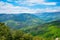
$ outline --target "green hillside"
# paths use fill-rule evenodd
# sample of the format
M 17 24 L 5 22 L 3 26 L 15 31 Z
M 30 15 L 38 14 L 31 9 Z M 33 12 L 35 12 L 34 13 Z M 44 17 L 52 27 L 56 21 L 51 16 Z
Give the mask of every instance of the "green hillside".
M 45 23 L 47 24 L 42 24 L 42 25 L 31 28 L 24 30 L 13 30 L 7 26 L 3 23 L 0 23 L 0 40 L 55 40 L 57 38 L 60 38 L 60 21 L 53 21 L 55 22 Z M 59 40 L 60 40 L 60 39 L 59 39 Z
M 55 21 L 50 23 L 49 23 L 46 29 L 47 31 L 43 36 L 48 38 L 49 37 L 53 38 L 52 37 L 54 38 L 59 37 L 60 37 L 60 21 Z
M 28 29 L 22 31 L 24 31 L 28 33 L 31 33 L 32 35 L 37 36 L 37 35 L 42 37 L 49 38 L 53 38 L 60 37 L 60 22 L 59 21 L 55 21 L 53 22 L 52 22 L 40 25 L 40 26 L 35 27 Z

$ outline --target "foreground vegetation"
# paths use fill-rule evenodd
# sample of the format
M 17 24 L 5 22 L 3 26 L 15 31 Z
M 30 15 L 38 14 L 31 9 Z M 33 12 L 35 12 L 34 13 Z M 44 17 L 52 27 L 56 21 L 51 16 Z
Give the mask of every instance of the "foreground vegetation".
M 0 40 L 55 40 L 56 37 L 60 37 L 60 32 L 57 31 L 60 31 L 60 29 L 56 28 L 55 26 L 51 26 L 51 27 L 49 27 L 47 30 L 49 31 L 45 33 L 44 35 L 41 36 L 39 35 L 33 36 L 32 34 L 26 33 L 20 30 L 12 30 L 12 29 L 10 29 L 9 27 L 4 24 L 4 23 L 0 23 Z M 51 30 L 52 29 L 52 30 Z M 43 36 L 43 37 L 42 37 Z

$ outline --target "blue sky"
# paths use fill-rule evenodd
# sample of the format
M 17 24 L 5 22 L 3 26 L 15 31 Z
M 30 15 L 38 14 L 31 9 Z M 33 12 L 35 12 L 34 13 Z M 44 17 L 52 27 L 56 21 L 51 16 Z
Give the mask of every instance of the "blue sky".
M 59 12 L 60 10 L 60 0 L 0 0 L 0 13 L 8 13 L 6 14 L 10 13 L 8 14 L 15 13 L 13 14 L 20 13 L 35 13 L 48 12 Z

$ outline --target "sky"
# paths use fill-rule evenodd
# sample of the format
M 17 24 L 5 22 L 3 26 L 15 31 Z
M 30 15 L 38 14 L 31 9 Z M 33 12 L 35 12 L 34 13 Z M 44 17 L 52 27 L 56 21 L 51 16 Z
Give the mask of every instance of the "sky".
M 0 0 L 0 13 L 4 13 L 9 14 L 14 13 L 12 14 L 23 13 L 36 13 L 49 12 L 60 12 L 60 0 Z

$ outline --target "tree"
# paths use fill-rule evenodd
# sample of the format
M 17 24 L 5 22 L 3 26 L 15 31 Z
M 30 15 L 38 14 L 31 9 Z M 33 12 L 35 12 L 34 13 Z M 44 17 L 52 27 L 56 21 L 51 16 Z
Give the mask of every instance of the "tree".
M 4 23 L 0 23 L 0 39 L 3 40 L 11 40 L 11 37 L 10 30 Z
M 12 40 L 17 40 L 24 39 L 22 37 L 24 33 L 25 32 L 23 32 L 19 30 L 14 30 L 12 33 Z

